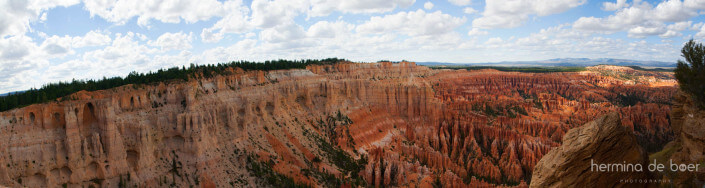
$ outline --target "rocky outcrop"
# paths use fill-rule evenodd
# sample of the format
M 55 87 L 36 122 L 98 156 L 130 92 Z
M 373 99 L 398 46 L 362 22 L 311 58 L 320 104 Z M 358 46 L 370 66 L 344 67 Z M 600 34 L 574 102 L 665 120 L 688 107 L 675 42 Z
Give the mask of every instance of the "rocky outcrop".
M 644 187 L 646 184 L 632 183 L 627 183 L 623 181 L 653 179 L 647 168 L 648 160 L 646 153 L 638 144 L 633 134 L 621 125 L 619 116 L 614 112 L 586 124 L 578 128 L 574 128 L 567 132 L 563 139 L 563 144 L 559 147 L 554 149 L 543 157 L 535 167 L 530 187 Z M 641 172 L 635 167 L 631 169 L 618 167 L 610 169 L 617 171 L 609 171 L 600 170 L 597 164 L 623 164 L 642 165 Z
M 663 151 L 659 152 L 677 164 L 699 164 L 700 168 L 695 171 L 678 172 L 664 175 L 664 179 L 672 181 L 665 185 L 674 185 L 677 187 L 701 187 L 705 185 L 705 110 L 700 109 L 695 106 L 691 98 L 686 94 L 681 92 L 676 95 L 672 114 L 672 124 L 676 139 L 665 147 Z

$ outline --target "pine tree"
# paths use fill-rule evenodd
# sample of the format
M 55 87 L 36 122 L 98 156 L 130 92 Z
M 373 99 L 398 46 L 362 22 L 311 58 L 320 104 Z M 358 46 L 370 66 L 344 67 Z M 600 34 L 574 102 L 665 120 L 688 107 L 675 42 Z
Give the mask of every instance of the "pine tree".
M 674 72 L 680 86 L 681 90 L 692 96 L 696 105 L 701 109 L 705 109 L 705 46 L 701 43 L 697 43 L 692 39 L 684 45 L 681 51 L 682 53 L 682 57 L 685 58 L 685 62 L 682 60 L 678 60 L 677 67 Z

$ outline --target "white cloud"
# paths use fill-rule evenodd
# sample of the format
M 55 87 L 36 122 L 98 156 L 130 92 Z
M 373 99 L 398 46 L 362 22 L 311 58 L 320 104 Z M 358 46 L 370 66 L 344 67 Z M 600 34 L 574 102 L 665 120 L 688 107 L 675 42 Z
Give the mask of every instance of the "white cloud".
M 665 33 L 667 30 L 662 26 L 654 26 L 648 27 L 642 26 L 638 26 L 628 30 L 628 36 L 634 38 L 644 38 L 648 36 L 657 35 Z
M 427 13 L 420 9 L 413 12 L 400 12 L 396 14 L 388 15 L 383 17 L 375 16 L 368 21 L 362 24 L 357 26 L 356 31 L 364 33 L 379 33 L 392 32 L 396 31 L 410 36 L 425 35 L 433 35 L 447 33 L 466 22 L 466 18 L 458 18 L 438 11 L 431 13 Z
M 41 48 L 46 54 L 51 55 L 62 56 L 70 52 L 71 50 L 72 38 L 70 37 L 63 37 L 53 36 L 49 38 L 48 38 L 42 43 Z
M 699 31 L 695 34 L 695 38 L 700 39 L 700 40 L 705 39 L 705 25 L 703 24 L 697 24 L 701 27 L 696 30 Z
M 667 21 L 671 22 L 684 21 L 690 18 L 698 15 L 697 10 L 686 7 L 684 3 L 679 0 L 669 0 L 660 3 L 654 8 L 651 16 L 655 19 L 661 21 Z
M 338 11 L 346 13 L 382 13 L 391 11 L 399 7 L 408 7 L 414 4 L 416 0 L 375 0 L 353 1 L 325 0 L 310 0 L 310 9 L 308 10 L 309 16 L 326 16 L 334 11 Z
M 450 3 L 458 6 L 466 6 L 471 4 L 471 0 L 448 0 Z
M 463 9 L 463 12 L 466 14 L 474 14 L 478 12 L 478 11 L 470 7 L 467 7 Z
M 320 21 L 310 26 L 306 34 L 310 37 L 319 38 L 334 38 L 338 35 L 343 35 L 350 32 L 354 29 L 354 25 L 346 23 L 341 21 L 333 22 L 333 23 L 326 21 Z
M 98 31 L 94 30 L 88 32 L 85 36 L 81 37 L 74 37 L 73 47 L 79 48 L 81 47 L 98 46 L 109 45 L 112 40 L 108 35 L 108 34 Z
M 691 28 L 692 22 L 693 21 L 681 21 L 683 22 L 679 22 L 669 25 L 668 28 L 669 30 L 682 31 L 686 30 L 690 28 Z
M 51 58 L 62 57 L 68 54 L 73 54 L 73 49 L 78 48 L 96 46 L 102 46 L 110 44 L 112 40 L 108 35 L 100 31 L 92 30 L 87 33 L 83 36 L 59 36 L 55 35 L 51 36 L 46 36 L 46 34 L 42 33 L 45 39 L 40 46 L 40 47 L 46 55 L 50 55 L 46 58 Z
M 304 38 L 306 34 L 302 27 L 296 24 L 286 24 L 288 25 L 283 25 L 272 28 L 265 29 L 260 32 L 260 40 L 267 42 L 273 43 L 292 42 L 292 41 Z
M 43 50 L 33 42 L 31 38 L 25 35 L 14 35 L 4 38 L 0 38 L 0 91 L 12 91 L 22 89 L 27 89 L 33 86 L 30 82 L 36 78 L 35 70 L 47 65 L 48 63 L 47 59 Z
M 705 1 L 699 0 L 684 0 L 684 3 L 687 8 L 696 9 L 705 9 Z
M 425 5 L 423 5 L 425 9 L 429 10 L 433 8 L 434 6 L 434 4 L 429 1 L 425 3 L 423 4 Z
M 319 0 L 254 0 L 249 8 L 247 6 L 243 6 L 241 0 L 229 1 L 224 3 L 224 17 L 210 28 L 204 28 L 201 33 L 202 40 L 207 43 L 211 43 L 219 41 L 228 33 L 245 33 L 257 28 L 266 30 L 270 28 L 290 26 L 294 23 L 294 18 L 302 14 L 307 14 L 307 19 L 311 17 L 326 16 L 335 11 L 346 13 L 382 13 L 391 11 L 398 7 L 407 7 L 413 4 L 416 0 L 377 0 L 355 1 Z
M 588 17 L 582 17 L 573 23 L 573 27 L 579 30 L 606 33 L 611 33 L 621 31 L 627 31 L 629 37 L 640 38 L 657 35 L 664 38 L 680 36 L 680 31 L 684 30 L 683 27 L 687 27 L 685 21 L 698 15 L 698 11 L 697 7 L 701 7 L 701 3 L 693 1 L 668 0 L 659 3 L 654 8 L 649 2 L 636 1 L 630 6 L 619 1 L 615 4 L 605 3 L 605 9 L 610 10 L 614 9 L 617 10 L 614 14 L 604 18 Z M 677 22 L 677 25 L 672 25 L 667 28 L 665 22 Z
M 252 13 L 252 24 L 260 28 L 265 29 L 285 24 L 290 24 L 294 22 L 293 20 L 296 15 L 306 7 L 306 4 L 301 3 L 296 1 L 284 0 L 271 1 L 265 0 L 254 0 L 251 5 Z
M 488 34 L 488 32 L 480 29 L 478 28 L 475 28 L 471 29 L 468 33 L 469 36 L 473 36 L 486 35 Z
M 0 60 L 7 61 L 16 60 L 20 60 L 24 58 L 30 54 L 30 52 L 35 51 L 37 47 L 34 43 L 31 38 L 23 35 L 13 36 L 6 38 L 0 39 Z
M 450 51 L 462 48 L 467 45 L 465 40 L 464 42 L 461 37 L 459 33 L 453 32 L 452 32 L 431 36 L 418 36 L 412 37 L 403 41 L 401 45 L 406 47 L 417 48 L 413 50 L 429 50 L 446 51 Z M 423 54 L 422 52 L 417 54 Z
M 193 37 L 193 33 L 186 34 L 182 32 L 175 33 L 171 33 L 167 32 L 158 37 L 155 41 L 149 41 L 149 45 L 153 46 L 157 46 L 164 50 L 183 50 L 192 48 L 191 44 Z
M 148 26 L 152 19 L 167 23 L 178 23 L 183 20 L 190 24 L 199 21 L 206 20 L 214 16 L 219 16 L 228 10 L 223 9 L 224 5 L 216 0 L 188 1 L 179 1 L 175 0 L 171 1 L 155 0 L 84 0 L 85 9 L 89 12 L 91 16 L 99 16 L 107 20 L 121 25 L 124 24 L 132 18 L 137 16 L 137 23 L 141 26 Z
M 75 59 L 61 64 L 51 68 L 53 72 L 70 72 L 75 75 L 52 75 L 55 77 L 64 77 L 67 79 L 73 77 L 79 79 L 93 78 L 95 79 L 104 76 L 123 76 L 132 71 L 145 72 L 155 70 L 159 68 L 160 62 L 154 62 L 152 57 L 160 51 L 159 49 L 151 48 L 141 40 L 138 33 L 129 32 L 125 34 L 117 33 L 112 43 L 104 48 L 94 50 L 83 53 L 79 59 Z
M 229 33 L 243 33 L 248 31 L 252 29 L 252 25 L 249 21 L 249 16 L 248 15 L 250 11 L 247 6 L 243 6 L 241 0 L 235 1 L 228 1 L 224 3 L 225 16 L 224 16 L 210 28 L 205 28 L 202 30 L 201 37 L 204 42 L 211 43 L 216 42 L 222 39 L 224 34 Z M 215 32 L 217 29 L 217 33 Z
M 585 0 L 516 0 L 488 0 L 486 3 L 485 9 L 482 14 L 483 16 L 473 21 L 473 27 L 477 27 L 486 29 L 495 28 L 512 28 L 520 26 L 528 19 L 530 15 L 544 16 L 563 12 L 581 5 L 587 1 Z
M 608 2 L 604 2 L 603 5 L 603 10 L 610 11 L 614 11 L 622 8 L 626 6 L 626 0 L 617 0 L 617 2 L 616 3 Z
M 224 33 L 220 32 L 214 33 L 211 28 L 204 28 L 201 33 L 201 40 L 206 43 L 214 43 L 219 41 L 224 37 Z
M 667 31 L 660 34 L 659 33 L 659 37 L 664 38 L 670 38 L 675 37 L 682 36 L 681 30 L 682 31 L 692 28 L 692 21 L 681 21 L 683 22 L 679 22 L 669 25 L 666 27 Z
M 643 41 L 630 42 L 619 39 L 596 36 L 588 32 L 583 32 L 572 29 L 569 25 L 561 25 L 559 26 L 546 28 L 537 33 L 533 33 L 526 37 L 518 38 L 515 41 L 510 38 L 506 40 L 497 37 L 487 40 L 484 44 L 473 50 L 478 52 L 471 58 L 486 58 L 493 59 L 493 61 L 511 60 L 540 60 L 558 57 L 576 57 L 599 58 L 619 58 L 630 59 L 671 61 L 678 58 L 678 51 L 680 46 L 670 44 L 656 43 L 650 43 Z M 496 56 L 506 56 L 506 54 L 513 54 L 501 60 L 497 60 Z
M 3 7 L 3 11 L 0 11 L 0 38 L 10 35 L 21 35 L 30 30 L 29 26 L 31 22 L 34 22 L 42 19 L 46 14 L 41 15 L 43 11 L 59 6 L 63 6 L 65 7 L 77 4 L 80 1 L 76 0 L 52 1 L 28 0 L 4 0 L 0 2 L 0 7 Z
M 492 37 L 494 38 L 490 38 L 483 44 L 491 46 L 501 45 L 505 43 L 505 41 L 500 37 Z
M 679 32 L 673 31 L 674 30 L 669 30 L 664 33 L 660 34 L 659 33 L 659 37 L 664 38 L 671 38 L 681 36 L 683 35 Z

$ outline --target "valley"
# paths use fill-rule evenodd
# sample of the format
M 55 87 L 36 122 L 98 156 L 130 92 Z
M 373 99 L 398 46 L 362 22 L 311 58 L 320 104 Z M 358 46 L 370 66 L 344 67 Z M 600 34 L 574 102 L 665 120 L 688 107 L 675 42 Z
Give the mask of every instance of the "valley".
M 37 187 L 132 186 L 146 187 L 189 186 L 280 187 L 284 185 L 336 187 L 347 186 L 380 186 L 427 187 L 437 185 L 457 187 L 472 186 L 525 186 L 531 183 L 533 169 L 544 155 L 561 144 L 568 130 L 615 111 L 620 124 L 635 135 L 636 142 L 649 153 L 657 152 L 676 137 L 671 127 L 672 98 L 677 95 L 678 88 L 672 72 L 649 71 L 617 66 L 599 65 L 568 72 L 508 72 L 491 69 L 433 69 L 410 62 L 357 63 L 342 61 L 334 64 L 309 65 L 302 69 L 246 71 L 238 68 L 207 78 L 127 85 L 104 90 L 76 92 L 70 95 L 69 100 L 47 102 L 0 112 L 0 185 Z

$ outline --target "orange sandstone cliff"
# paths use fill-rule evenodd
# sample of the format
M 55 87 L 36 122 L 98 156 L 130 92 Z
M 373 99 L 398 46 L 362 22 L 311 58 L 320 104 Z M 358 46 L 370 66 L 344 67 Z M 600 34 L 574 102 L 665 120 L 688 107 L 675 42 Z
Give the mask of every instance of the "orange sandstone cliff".
M 74 93 L 71 100 L 33 105 L 0 113 L 0 185 L 37 187 L 130 186 L 152 187 L 173 186 L 221 186 L 254 187 L 294 184 L 329 187 L 346 186 L 439 186 L 452 187 L 481 186 L 525 186 L 530 183 L 533 169 L 550 150 L 561 145 L 569 130 L 610 112 L 616 112 L 625 130 L 635 134 L 634 143 L 657 150 L 674 137 L 669 125 L 670 99 L 675 92 L 672 75 L 621 70 L 607 74 L 604 67 L 576 73 L 522 73 L 487 70 L 472 71 L 434 70 L 409 62 L 393 63 L 356 63 L 343 62 L 333 65 L 313 65 L 304 70 L 254 71 L 235 70 L 213 78 L 181 82 L 174 81 L 148 85 L 131 85 L 100 91 Z M 638 79 L 624 79 L 624 73 Z

